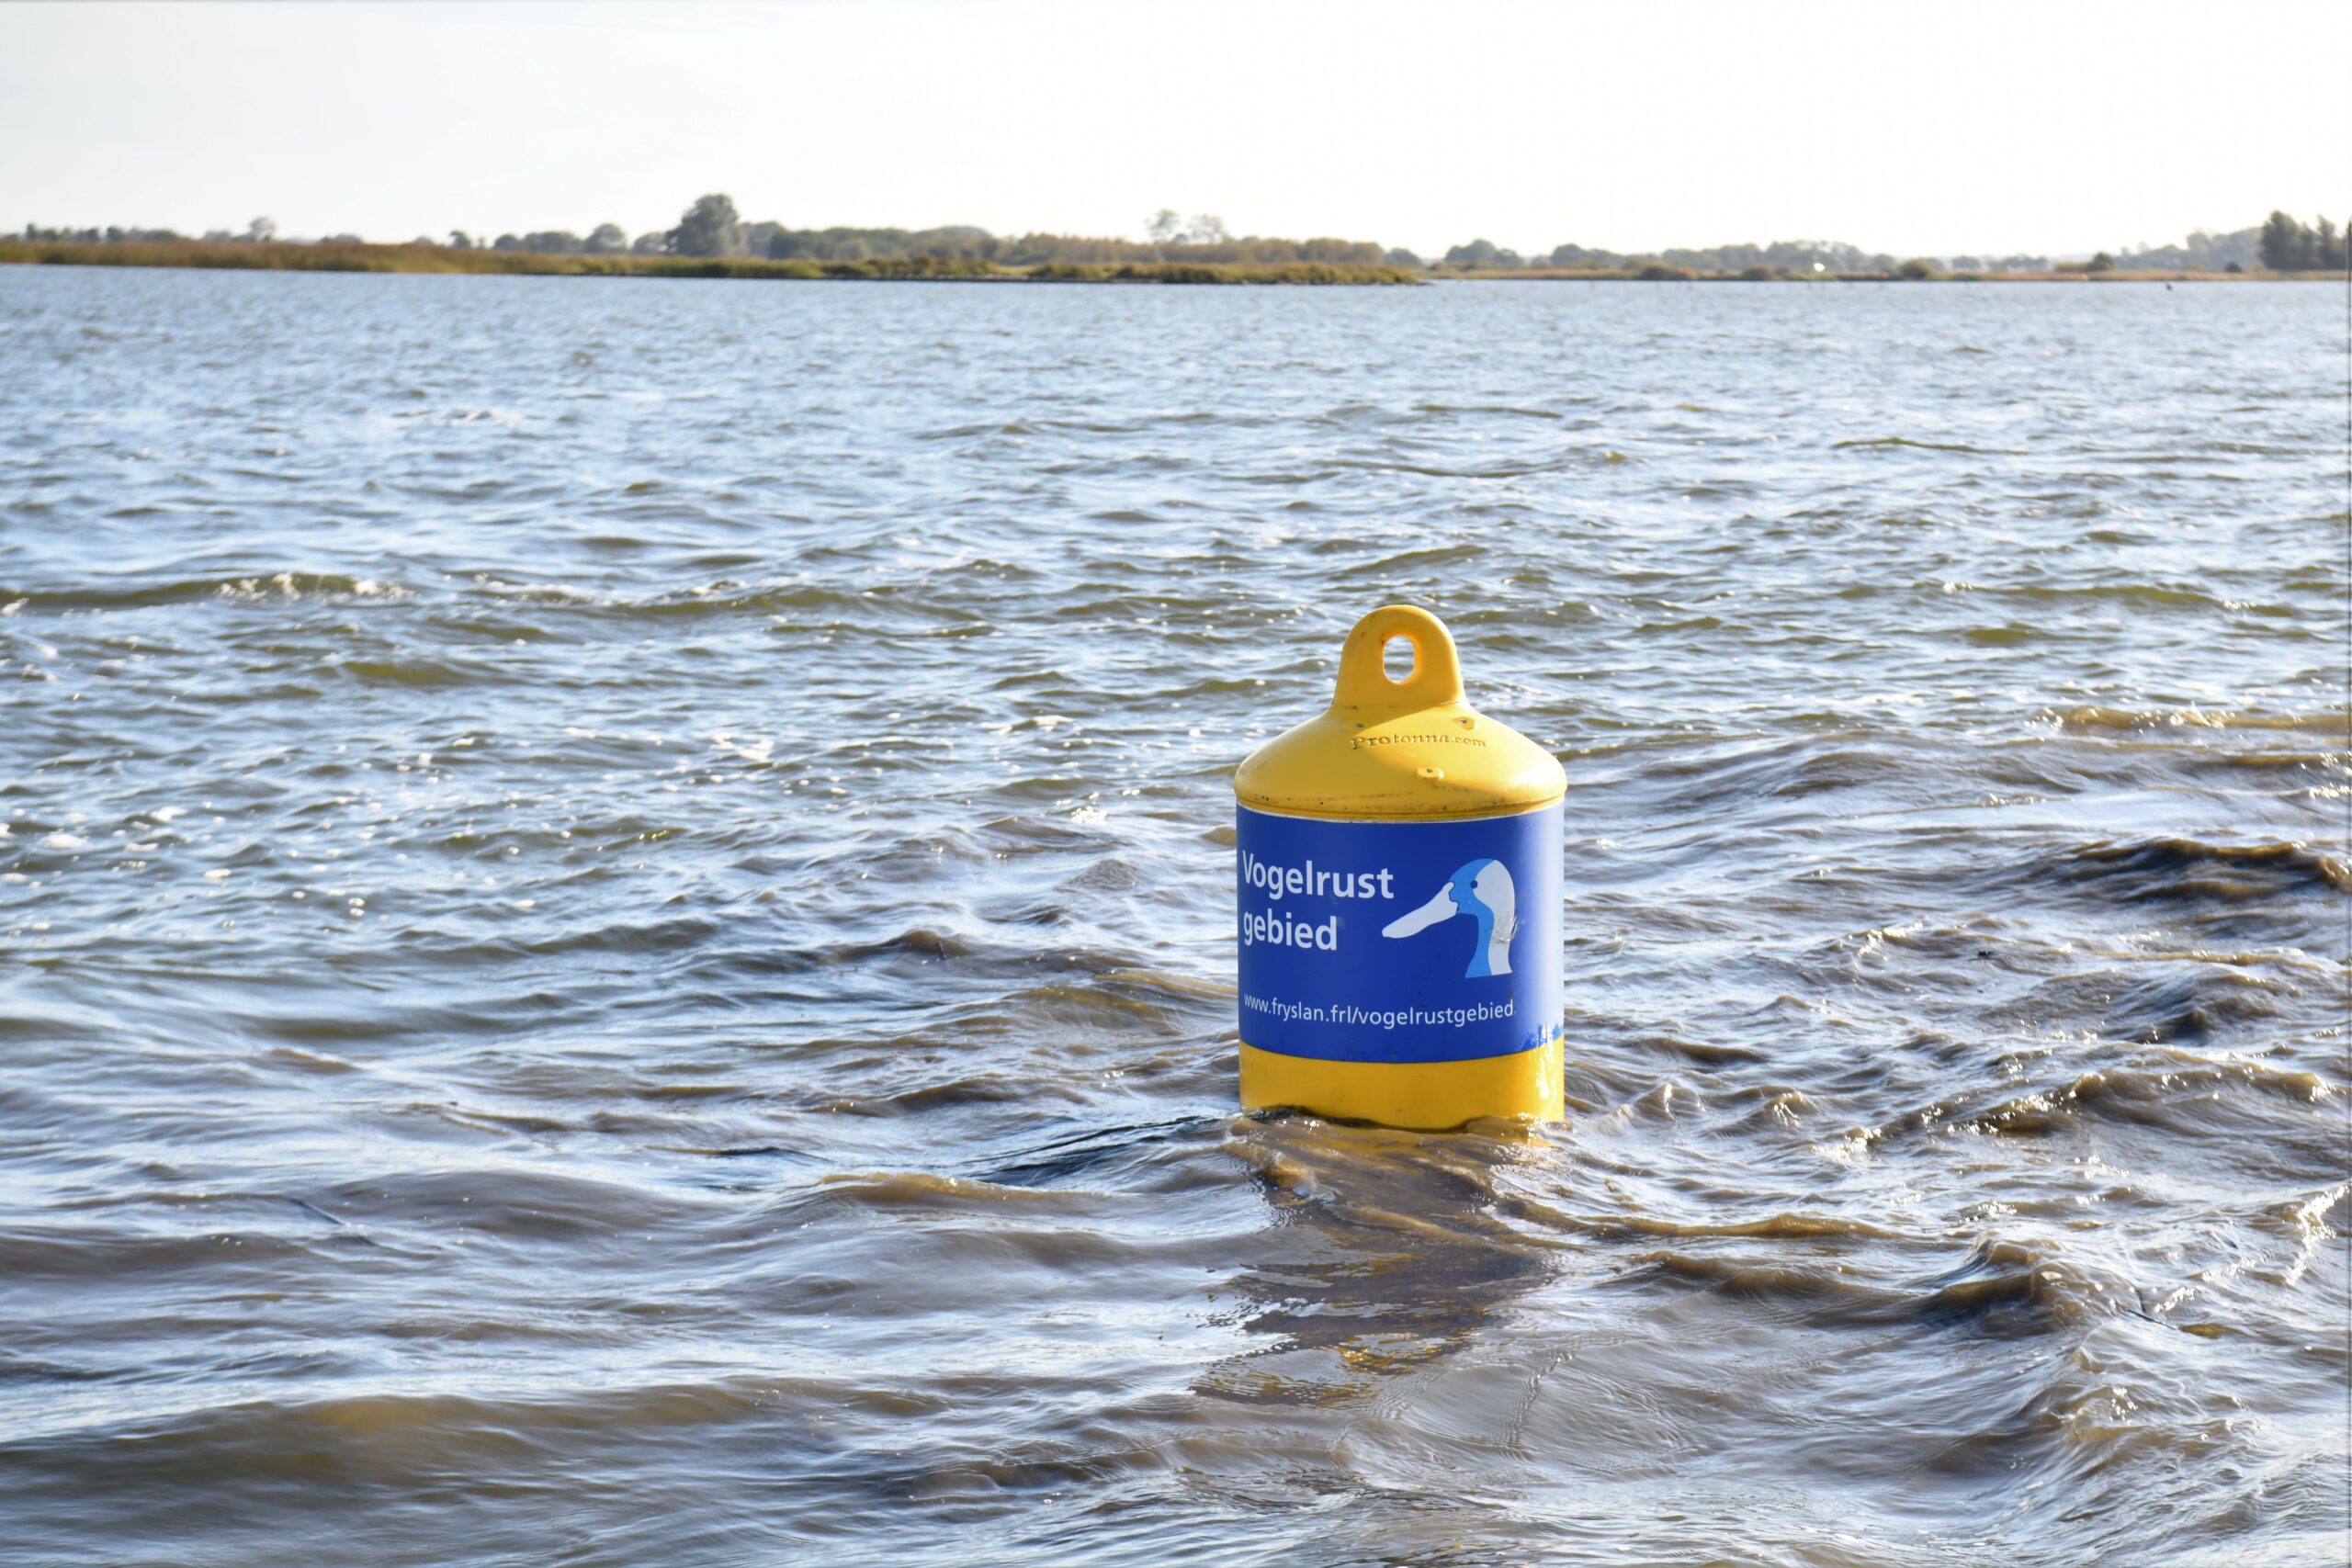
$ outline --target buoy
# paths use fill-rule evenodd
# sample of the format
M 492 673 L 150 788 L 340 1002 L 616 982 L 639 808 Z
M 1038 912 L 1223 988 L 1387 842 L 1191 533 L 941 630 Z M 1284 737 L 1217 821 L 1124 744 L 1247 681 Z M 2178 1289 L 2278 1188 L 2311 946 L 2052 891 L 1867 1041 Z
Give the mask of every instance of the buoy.
M 1240 1102 L 1245 1109 L 1292 1107 L 1327 1117 L 1419 1129 L 1447 1129 L 1485 1115 L 1558 1119 L 1563 1099 L 1560 913 L 1565 772 L 1541 746 L 1466 705 L 1454 642 L 1437 617 L 1417 607 L 1389 604 L 1364 616 L 1345 639 L 1330 707 L 1257 749 L 1236 773 Z M 1413 667 L 1400 681 L 1387 675 L 1386 649 L 1398 639 L 1411 646 Z

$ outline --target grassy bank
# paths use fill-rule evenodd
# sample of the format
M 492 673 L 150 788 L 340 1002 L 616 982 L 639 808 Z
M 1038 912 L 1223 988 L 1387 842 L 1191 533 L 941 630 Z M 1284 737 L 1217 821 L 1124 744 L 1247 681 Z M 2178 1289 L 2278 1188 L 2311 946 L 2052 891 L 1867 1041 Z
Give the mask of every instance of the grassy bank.
M 1620 268 L 1422 268 L 1341 262 L 1100 261 L 1005 265 L 977 258 L 920 255 L 847 261 L 617 254 L 560 254 L 420 244 L 174 240 L 108 243 L 0 238 L 0 264 L 216 268 L 238 270 L 826 280 L 957 281 L 1208 285 L 1409 285 L 1433 280 L 1507 281 L 1877 282 L 1895 281 L 2027 282 L 2151 282 L 2329 279 L 2340 273 L 2088 271 L 2079 265 L 2049 271 L 1940 272 L 1916 263 L 1890 272 L 1771 270 L 1698 271 L 1655 263 Z
M 1007 268 L 985 261 L 918 256 L 851 262 L 635 254 L 559 254 L 413 244 L 294 243 L 181 240 L 114 243 L 0 239 L 0 264 L 213 268 L 244 270 L 775 279 L 1263 285 L 1397 285 L 1422 282 L 1422 274 L 1408 268 L 1349 264 L 1069 263 Z

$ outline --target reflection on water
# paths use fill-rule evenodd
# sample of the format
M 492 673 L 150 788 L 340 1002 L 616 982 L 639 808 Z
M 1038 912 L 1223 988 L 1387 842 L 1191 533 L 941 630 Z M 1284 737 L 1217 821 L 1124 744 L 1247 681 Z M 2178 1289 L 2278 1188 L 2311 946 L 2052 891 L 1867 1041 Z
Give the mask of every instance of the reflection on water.
M 0 1515 L 31 1562 L 1763 1562 L 1771 1564 L 2336 1562 L 2346 1526 L 2345 811 L 2338 314 L 2318 288 L 1453 286 L 1392 293 L 721 285 L 5 270 L 1 290 L 0 569 Z M 1257 741 L 1321 703 L 1346 626 L 1384 600 L 1427 602 L 1453 624 L 1480 700 L 1567 766 L 1568 1122 L 1423 1136 L 1234 1111 L 1229 770 Z
M 1276 1341 L 1222 1371 L 1211 1389 L 1231 1396 L 1231 1379 L 1297 1393 L 1300 1403 L 1327 1403 L 1319 1383 L 1362 1386 L 1363 1376 L 1404 1370 L 1476 1343 L 1491 1317 L 1556 1273 L 1561 1242 L 1511 1224 L 1495 1181 L 1525 1134 L 1505 1127 L 1498 1139 L 1474 1132 L 1439 1139 L 1382 1129 L 1334 1126 L 1304 1117 L 1257 1120 L 1229 1141 L 1227 1151 L 1248 1167 L 1276 1222 L 1260 1239 L 1266 1254 L 1232 1279 L 1230 1288 L 1250 1305 L 1238 1325 Z

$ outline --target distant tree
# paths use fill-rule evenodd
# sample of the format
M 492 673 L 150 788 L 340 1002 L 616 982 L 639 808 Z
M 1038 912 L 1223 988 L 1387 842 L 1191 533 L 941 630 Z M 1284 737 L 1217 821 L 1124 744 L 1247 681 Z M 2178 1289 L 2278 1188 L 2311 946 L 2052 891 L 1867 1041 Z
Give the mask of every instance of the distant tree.
M 2324 216 L 2315 220 L 2312 231 L 2312 265 L 2316 270 L 2345 271 L 2346 259 L 2344 241 L 2339 235 L 2334 223 Z
M 355 244 L 366 243 L 361 236 L 352 233 L 337 233 L 314 242 L 321 244 Z
M 628 249 L 629 242 L 628 233 L 616 224 L 605 221 L 594 229 L 583 243 L 587 254 L 605 254 L 619 253 Z
M 1194 244 L 1220 244 L 1229 243 L 1232 239 L 1220 218 L 1212 214 L 1194 214 L 1187 222 L 1181 237 L 1184 243 Z
M 1176 243 L 1184 235 L 1185 222 L 1173 209 L 1162 208 L 1147 221 L 1147 234 L 1150 243 L 1156 245 L 1163 245 Z
M 247 226 L 244 238 L 251 242 L 265 243 L 274 240 L 277 233 L 277 226 L 273 219 L 264 216 L 252 220 Z
M 2243 275 L 2245 269 L 2239 262 L 2233 260 L 2226 264 L 2222 270 L 2226 273 L 2233 275 Z
M 2298 220 L 2282 211 L 2274 209 L 2264 223 L 2258 243 L 2258 253 L 2261 265 L 2268 270 L 2283 272 L 2303 270 L 2303 258 L 2310 236 Z
M 233 241 L 238 237 L 228 230 L 211 230 L 204 232 L 203 239 L 209 243 L 220 243 Z
M 439 243 L 430 234 L 419 234 L 408 243 L 413 248 L 436 248 Z
M 1739 276 L 1743 281 L 1768 281 L 1773 279 L 1774 275 L 1770 267 L 1759 264 L 1744 268 Z
M 453 230 L 449 232 L 448 244 L 451 249 L 469 250 L 475 248 L 475 241 L 463 230 Z
M 1407 248 L 1398 247 L 1388 250 L 1383 258 L 1385 265 L 1401 267 L 1419 268 L 1426 265 L 1417 254 Z
M 1694 271 L 1716 272 L 1736 271 L 1752 265 L 1772 265 L 1772 258 L 1764 248 L 1751 243 L 1734 243 L 1705 249 L 1670 248 L 1659 253 L 1657 258 L 1673 265 Z
M 540 254 L 578 254 L 583 249 L 583 243 L 578 236 L 569 231 L 537 231 L 522 237 L 521 249 Z
M 668 247 L 670 236 L 668 231 L 656 231 L 639 234 L 629 245 L 630 253 L 639 254 L 654 254 L 665 253 Z
M 1600 268 L 1622 265 L 1628 259 L 1605 250 L 1589 249 L 1577 243 L 1564 243 L 1554 248 L 1548 258 L 1551 265 L 1561 268 Z
M 510 232 L 500 235 L 492 243 L 491 249 L 501 252 L 518 252 L 524 249 L 523 241 L 517 236 Z
M 2241 274 L 2256 257 L 2260 230 L 2258 225 L 2222 234 L 2202 231 L 2191 231 L 2185 247 L 2196 266 L 2221 270 L 2232 262 L 2238 263 Z
M 779 260 L 807 259 L 823 262 L 931 257 L 940 260 L 1006 262 L 1023 265 L 1050 261 L 1151 260 L 1159 256 L 1155 247 L 1141 242 L 1105 240 L 1066 241 L 1054 236 L 1032 236 L 1021 242 L 1001 241 L 975 226 L 953 225 L 925 230 L 832 228 L 822 230 L 795 230 L 765 222 L 746 225 L 748 253 Z M 1075 246 L 1086 254 L 1063 254 L 1063 246 Z M 1028 254 L 1032 243 L 1046 254 Z
M 700 257 L 719 257 L 744 254 L 743 227 L 732 199 L 724 194 L 711 193 L 699 197 L 682 216 L 679 225 L 671 231 L 669 248 L 677 254 Z
M 2233 260 L 2243 265 L 2256 261 L 2260 228 L 2250 228 L 2231 233 L 2218 234 L 2203 230 L 2193 231 L 2182 243 L 2154 246 L 2145 243 L 2116 255 L 2120 270 L 2220 271 Z
M 1897 276 L 1907 280 L 1925 280 L 1934 278 L 1938 269 L 1925 258 L 1914 257 L 1904 261 L 1896 270 Z
M 1501 252 L 1489 241 L 1480 237 L 1466 244 L 1452 246 L 1443 259 L 1447 265 L 1467 269 L 1493 267 Z
M 2117 271 L 2117 264 L 2112 254 L 2102 250 L 2097 253 L 2085 265 L 2084 270 L 2087 273 L 2102 273 Z

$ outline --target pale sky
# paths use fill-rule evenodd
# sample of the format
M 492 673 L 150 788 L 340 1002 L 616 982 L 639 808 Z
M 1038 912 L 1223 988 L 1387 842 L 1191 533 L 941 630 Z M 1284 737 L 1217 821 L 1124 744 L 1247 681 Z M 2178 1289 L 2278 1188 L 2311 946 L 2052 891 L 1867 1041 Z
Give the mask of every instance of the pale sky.
M 2341 219 L 2352 203 L 2352 138 L 2340 113 L 2352 5 L 2296 0 L 1898 3 L 1317 3 L 1314 0 L 780 0 L 780 4 L 0 4 L 0 226 L 137 224 L 200 231 L 269 214 L 288 235 L 432 233 L 666 228 L 698 193 L 728 191 L 746 216 L 804 227 L 949 224 L 1136 237 L 1157 208 L 1218 213 L 1235 233 L 1372 239 L 1432 254 L 1480 235 L 1531 254 L 1566 241 L 1619 250 L 1823 237 L 1901 254 L 2075 254 L 2254 224 L 2274 207 Z

